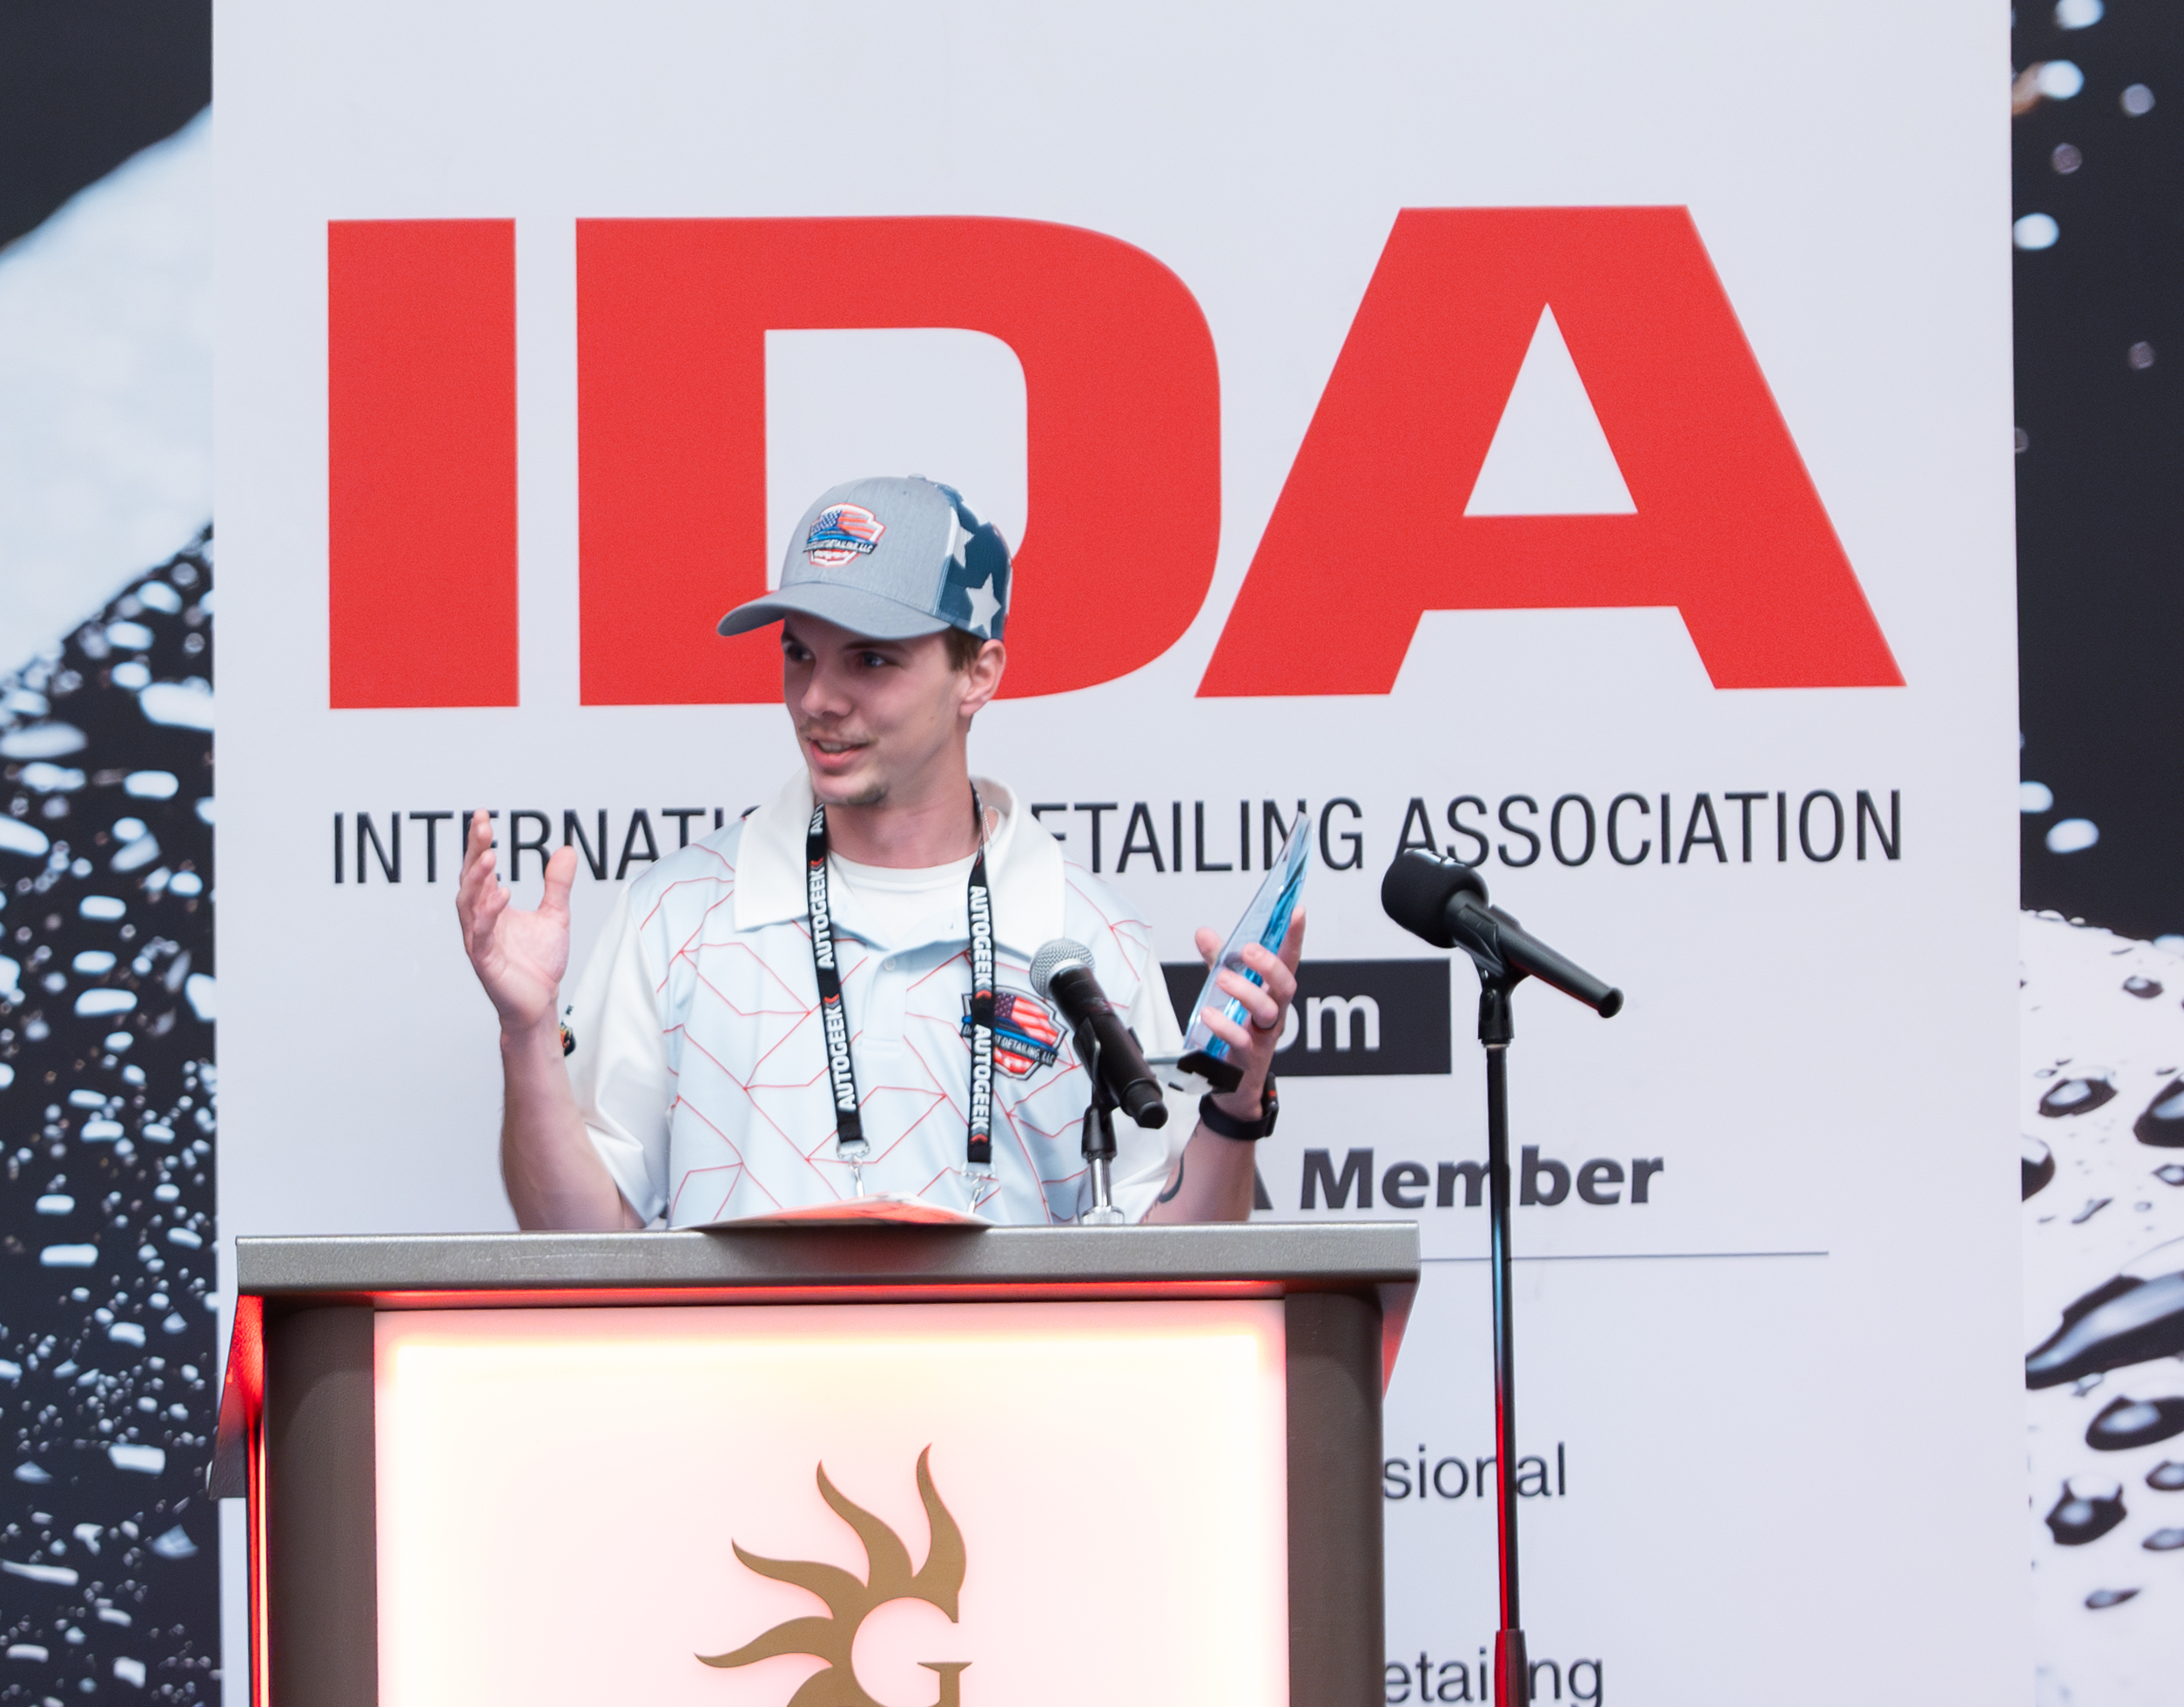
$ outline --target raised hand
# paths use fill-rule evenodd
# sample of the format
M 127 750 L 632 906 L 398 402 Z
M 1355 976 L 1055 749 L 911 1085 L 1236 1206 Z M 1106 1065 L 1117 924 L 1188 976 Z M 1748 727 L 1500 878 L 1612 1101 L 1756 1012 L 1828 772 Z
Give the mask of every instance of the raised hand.
M 517 1035 L 535 1032 L 554 1024 L 560 984 L 568 968 L 570 941 L 568 899 L 577 861 L 574 848 L 562 847 L 547 863 L 541 903 L 534 912 L 513 908 L 511 890 L 496 878 L 491 818 L 482 809 L 474 813 L 467 829 L 464 862 L 455 901 L 465 946 L 476 975 L 496 1009 L 504 1034 Z

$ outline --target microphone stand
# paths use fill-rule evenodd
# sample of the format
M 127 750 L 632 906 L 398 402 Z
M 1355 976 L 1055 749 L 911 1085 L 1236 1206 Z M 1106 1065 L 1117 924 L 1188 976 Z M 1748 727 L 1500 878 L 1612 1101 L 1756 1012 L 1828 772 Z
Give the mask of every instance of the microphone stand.
M 1527 1707 L 1530 1698 L 1529 1663 L 1520 1615 L 1515 1440 L 1515 1381 L 1510 1227 L 1511 1193 L 1508 1119 L 1507 1052 L 1514 1036 L 1512 991 L 1525 975 L 1494 956 L 1492 962 L 1472 949 L 1481 983 L 1477 1036 L 1485 1051 L 1495 1407 L 1494 1435 L 1497 1471 L 1496 1527 L 1500 1622 L 1494 1642 L 1494 1707 Z
M 1112 1202 L 1112 1164 L 1117 1153 L 1112 1117 L 1119 1104 L 1107 1085 L 1101 1066 L 1100 1043 L 1095 1029 L 1088 1020 L 1076 1027 L 1074 1038 L 1077 1053 L 1091 1077 L 1092 1097 L 1084 1118 L 1080 1151 L 1088 1166 L 1093 1193 L 1093 1203 L 1079 1218 L 1081 1225 L 1118 1225 L 1125 1220 L 1124 1213 Z
M 1485 1052 L 1488 1159 L 1490 1266 L 1494 1327 L 1497 1549 L 1500 1620 L 1494 1645 L 1494 1707 L 1527 1707 L 1531 1699 L 1529 1662 L 1521 1617 L 1518 1554 L 1515 1397 L 1507 1054 L 1514 1036 L 1513 991 L 1528 974 L 1500 933 L 1504 925 L 1515 931 L 1516 922 L 1496 908 L 1475 909 L 1466 927 L 1453 933 L 1478 971 L 1481 989 L 1477 1036 Z M 1564 990 L 1608 1016 L 1621 1009 L 1622 995 L 1554 956 L 1554 964 L 1570 978 Z
M 1400 851 L 1381 884 L 1382 908 L 1397 924 L 1441 948 L 1462 948 L 1474 964 L 1480 979 L 1478 1038 L 1485 1052 L 1493 1328 L 1497 1554 L 1500 1617 L 1494 1648 L 1493 1707 L 1528 1707 L 1532 1694 L 1519 1595 L 1515 1396 L 1507 1053 L 1514 1037 L 1513 991 L 1524 977 L 1532 976 L 1609 1018 L 1622 1009 L 1623 994 L 1525 932 L 1515 917 L 1487 904 L 1485 887 L 1475 870 L 1426 849 Z

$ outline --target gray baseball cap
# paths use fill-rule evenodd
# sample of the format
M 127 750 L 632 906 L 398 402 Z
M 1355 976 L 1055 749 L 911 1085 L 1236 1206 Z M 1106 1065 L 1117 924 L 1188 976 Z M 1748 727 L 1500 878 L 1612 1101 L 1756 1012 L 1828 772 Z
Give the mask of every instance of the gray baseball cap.
M 834 487 L 809 507 L 790 538 L 776 590 L 735 608 L 720 620 L 718 633 L 732 636 L 803 612 L 874 639 L 905 639 L 957 628 L 984 639 L 1002 639 L 1009 598 L 1011 564 L 1009 548 L 995 526 L 980 521 L 955 489 L 920 476 L 868 478 Z

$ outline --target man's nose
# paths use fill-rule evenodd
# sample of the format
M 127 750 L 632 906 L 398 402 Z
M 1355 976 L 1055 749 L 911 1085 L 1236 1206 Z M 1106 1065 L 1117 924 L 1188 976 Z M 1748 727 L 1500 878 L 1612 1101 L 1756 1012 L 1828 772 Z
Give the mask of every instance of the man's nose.
M 808 716 L 840 716 L 851 709 L 851 701 L 844 689 L 846 685 L 839 670 L 822 658 L 815 662 L 799 700 L 799 707 Z

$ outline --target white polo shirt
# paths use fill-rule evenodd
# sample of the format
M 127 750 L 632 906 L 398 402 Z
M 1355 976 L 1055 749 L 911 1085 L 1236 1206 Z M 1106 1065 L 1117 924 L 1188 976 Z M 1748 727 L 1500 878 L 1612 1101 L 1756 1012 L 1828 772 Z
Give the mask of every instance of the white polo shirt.
M 625 887 L 565 1011 L 572 1086 L 595 1148 L 635 1212 L 681 1226 L 851 1197 L 850 1168 L 837 1157 L 804 882 L 804 840 L 814 800 L 802 774 L 765 807 L 670 856 Z M 998 958 L 993 1185 L 977 1212 L 1002 1224 L 1072 1221 L 1092 1200 L 1079 1141 L 1089 1088 L 1065 1025 L 1030 990 L 1028 964 L 1045 942 L 1065 936 L 1092 948 L 1098 978 L 1149 1053 L 1176 1054 L 1181 1040 L 1146 924 L 1107 886 L 1071 862 L 1005 787 L 979 778 Z M 897 897 L 869 896 L 837 875 L 830 893 L 868 1154 L 864 1190 L 918 1197 L 958 1210 L 971 1206 L 965 1166 L 970 1052 L 967 862 L 940 905 L 910 924 Z M 1166 1179 L 1194 1124 L 1179 1112 L 1161 1132 L 1145 1131 L 1118 1113 L 1113 1199 L 1129 1220 L 1141 1220 Z

